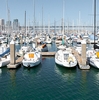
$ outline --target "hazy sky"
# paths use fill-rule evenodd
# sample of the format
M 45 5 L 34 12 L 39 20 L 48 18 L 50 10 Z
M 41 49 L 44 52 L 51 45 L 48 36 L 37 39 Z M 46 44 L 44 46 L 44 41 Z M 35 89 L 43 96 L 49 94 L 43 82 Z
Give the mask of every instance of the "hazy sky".
M 68 24 L 72 25 L 73 23 L 74 25 L 81 24 L 85 25 L 86 24 L 88 25 L 93 23 L 94 4 L 94 0 L 35 0 L 35 20 L 36 24 L 41 25 L 42 25 L 42 20 L 44 25 L 49 25 L 47 24 L 53 25 L 55 20 L 56 22 L 57 23 L 55 24 L 60 25 L 63 17 L 66 25 Z M 8 7 L 10 11 L 10 17 L 9 15 L 11 21 L 13 21 L 13 19 L 19 19 L 20 25 L 24 25 L 24 19 L 25 21 L 24 15 L 25 17 L 25 10 L 26 12 L 27 23 L 28 23 L 30 22 L 31 26 L 33 24 L 34 16 L 34 0 L 8 0 Z M 2 18 L 6 20 L 6 21 L 8 20 L 7 7 L 7 0 L 0 0 L 0 18 Z M 97 13 L 98 15 L 99 13 L 99 0 L 96 0 L 97 4 L 96 5 L 97 9 Z M 97 14 L 97 22 L 99 23 L 99 17 Z M 43 14 L 43 18 L 42 19 L 42 14 Z M 64 5 L 63 3 L 64 1 Z

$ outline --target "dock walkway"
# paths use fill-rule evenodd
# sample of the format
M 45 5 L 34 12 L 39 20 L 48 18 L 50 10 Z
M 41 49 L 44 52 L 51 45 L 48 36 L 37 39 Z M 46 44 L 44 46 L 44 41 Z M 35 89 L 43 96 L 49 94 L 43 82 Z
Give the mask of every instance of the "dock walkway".
M 41 52 L 41 55 L 44 56 L 55 56 L 55 53 L 57 52 Z
M 87 62 L 86 60 L 86 65 L 83 65 L 82 62 L 82 58 L 80 54 L 72 47 L 72 52 L 76 58 L 80 69 L 90 69 L 90 67 L 88 63 Z M 49 57 L 53 56 L 54 57 L 56 52 L 41 52 L 41 55 L 44 57 Z M 18 63 L 22 62 L 23 58 L 23 56 L 18 53 L 15 53 L 19 56 L 20 56 L 16 61 L 16 63 Z
M 18 68 L 19 66 L 20 65 L 21 65 L 23 58 L 23 56 L 19 57 L 17 57 L 19 58 L 15 60 L 15 64 L 9 64 L 8 63 L 7 68 Z
M 72 47 L 72 52 L 76 58 L 80 69 L 86 69 L 86 70 L 90 69 L 90 67 L 87 61 L 86 60 L 86 65 L 83 65 L 82 62 L 82 58 L 80 54 L 73 48 Z

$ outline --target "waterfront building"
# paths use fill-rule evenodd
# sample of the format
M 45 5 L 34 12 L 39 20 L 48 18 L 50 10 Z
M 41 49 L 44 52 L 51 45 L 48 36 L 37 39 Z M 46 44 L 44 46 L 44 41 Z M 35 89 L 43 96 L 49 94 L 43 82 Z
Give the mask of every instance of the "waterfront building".
M 0 19 L 0 31 L 4 31 L 5 29 L 5 20 L 4 19 Z
M 6 33 L 10 33 L 12 29 L 12 22 L 10 21 L 6 21 L 6 26 L 5 27 Z
M 14 19 L 13 22 L 13 29 L 14 31 L 18 31 L 19 27 L 18 19 Z
M 6 27 L 11 27 L 12 25 L 11 21 L 6 21 Z

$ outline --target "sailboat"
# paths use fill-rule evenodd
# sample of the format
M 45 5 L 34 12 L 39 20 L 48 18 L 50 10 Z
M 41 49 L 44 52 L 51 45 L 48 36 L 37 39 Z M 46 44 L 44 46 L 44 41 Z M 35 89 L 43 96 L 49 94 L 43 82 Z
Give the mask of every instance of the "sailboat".
M 52 42 L 52 40 L 49 34 L 50 34 L 50 24 L 49 22 L 48 29 L 48 33 L 46 37 L 46 41 L 44 41 L 48 44 L 51 44 Z
M 88 50 L 86 54 L 87 54 L 87 59 L 90 65 L 94 67 L 99 69 L 99 51 L 95 50 Z
M 10 63 L 10 57 L 9 52 L 10 54 L 10 49 L 8 45 L 3 43 L 2 44 L 0 47 L 0 67 L 3 67 Z M 7 2 L 7 6 L 8 18 L 8 22 L 9 20 L 9 13 L 8 4 Z M 8 35 L 8 37 L 9 37 L 9 36 Z
M 48 44 L 51 44 L 52 42 L 52 41 L 49 35 L 46 37 L 46 41 L 44 41 Z
M 41 63 L 42 55 L 41 57 L 41 52 L 40 52 L 35 48 L 35 44 L 31 51 L 25 53 L 22 63 L 23 63 L 23 66 L 28 67 L 33 67 L 39 65 Z
M 90 50 L 87 51 L 87 58 L 90 65 L 94 67 L 99 69 L 99 47 L 96 48 L 95 45 L 96 47 L 95 43 L 95 39 L 96 27 L 96 0 L 94 0 L 94 7 L 95 5 L 94 10 L 94 49 Z
M 65 43 L 64 39 L 65 35 L 64 37 L 64 20 L 63 23 L 63 38 L 62 42 L 61 49 L 56 52 L 55 57 L 55 63 L 61 66 L 71 68 L 76 66 L 77 65 L 77 61 L 75 57 L 72 53 L 72 49 L 70 48 L 66 48 L 66 44 L 65 46 L 64 41 Z M 64 5 L 64 2 L 63 3 Z M 63 10 L 64 12 L 64 9 Z M 59 47 L 58 46 L 58 48 L 59 48 Z
M 62 41 L 60 45 L 56 47 L 59 49 L 64 50 L 66 47 L 66 41 L 65 40 L 66 36 L 64 34 L 64 0 L 63 1 L 63 19 L 62 23 L 63 25 L 62 36 Z
M 23 66 L 28 67 L 32 67 L 36 66 L 41 63 L 41 53 L 37 51 L 30 51 L 32 52 L 27 52 L 24 56 L 24 58 L 22 62 L 23 64 Z
M 67 48 L 64 50 L 58 50 L 55 55 L 55 63 L 61 66 L 71 68 L 76 66 L 77 65 L 77 61 L 75 57 L 72 53 L 72 49 L 71 48 Z
M 10 53 L 9 55 L 10 51 L 10 48 L 8 46 L 7 48 L 3 46 L 3 47 L 0 48 L 0 67 L 2 67 L 8 65 L 10 62 Z M 6 49 L 5 50 L 5 48 L 6 48 Z
M 62 39 L 62 43 L 59 45 L 57 47 L 58 50 L 64 50 L 66 47 L 65 39 L 63 37 Z

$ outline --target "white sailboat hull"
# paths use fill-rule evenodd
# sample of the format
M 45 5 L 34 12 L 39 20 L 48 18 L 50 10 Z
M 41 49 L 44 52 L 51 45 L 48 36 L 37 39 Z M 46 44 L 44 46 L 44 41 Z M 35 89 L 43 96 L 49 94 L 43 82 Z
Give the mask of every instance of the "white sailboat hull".
M 70 63 L 70 64 L 66 61 L 67 62 L 63 61 L 62 62 L 56 59 L 55 60 L 56 64 L 60 65 L 61 66 L 71 68 L 76 66 L 77 64 L 77 62 L 73 63 Z
M 90 65 L 92 65 L 94 67 L 99 69 L 99 59 L 96 59 L 90 58 Z
M 28 67 L 33 67 L 39 65 L 41 62 L 41 60 L 35 61 L 27 61 L 23 60 L 23 66 Z
M 86 54 L 87 54 L 87 58 L 89 62 L 90 65 L 94 67 L 99 69 L 99 57 L 98 59 L 97 54 L 95 50 L 88 50 Z
M 61 50 L 57 51 L 57 53 L 55 55 L 55 63 L 61 66 L 71 68 L 76 66 L 77 65 L 77 61 L 75 57 L 73 56 L 75 55 L 73 55 L 69 52 L 62 50 Z
M 67 47 L 64 45 L 59 45 L 57 48 L 57 49 L 62 50 L 63 50 Z
M 46 41 L 47 44 L 51 44 L 52 42 L 51 38 L 47 38 Z
M 40 52 L 27 52 L 24 56 L 24 58 L 22 62 L 23 64 L 23 66 L 28 67 L 33 67 L 39 65 L 41 62 L 41 57 L 42 59 Z
M 51 44 L 53 42 L 51 41 L 46 41 L 47 44 Z
M 1 58 L 0 65 L 0 67 L 6 66 L 10 63 L 10 59 L 8 58 Z

